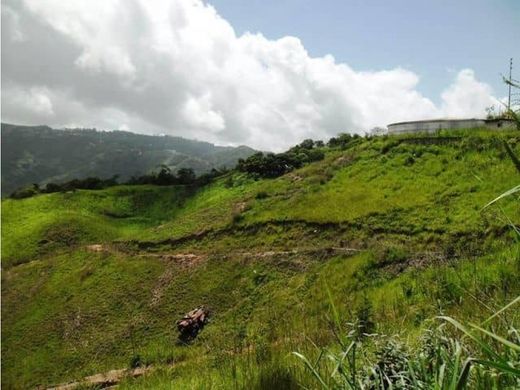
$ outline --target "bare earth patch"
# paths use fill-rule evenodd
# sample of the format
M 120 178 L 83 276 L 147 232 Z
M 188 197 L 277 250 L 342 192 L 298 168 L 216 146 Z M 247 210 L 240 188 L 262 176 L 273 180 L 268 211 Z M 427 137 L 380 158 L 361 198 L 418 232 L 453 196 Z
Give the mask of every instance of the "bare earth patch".
M 133 369 L 122 369 L 112 370 L 105 373 L 100 373 L 90 376 L 84 378 L 80 381 L 61 384 L 45 389 L 48 390 L 70 390 L 75 389 L 81 386 L 91 386 L 104 389 L 112 387 L 116 385 L 124 379 L 130 377 L 135 378 L 143 375 L 152 369 L 152 367 L 140 367 Z
M 91 245 L 87 245 L 86 248 L 88 251 L 95 252 L 104 252 L 108 251 L 108 248 L 101 244 L 93 244 Z
M 205 258 L 205 256 L 189 253 L 187 254 L 167 254 L 155 255 L 168 262 L 171 262 L 183 268 L 191 268 L 196 266 L 202 262 Z M 163 296 L 165 290 L 170 283 L 174 275 L 175 270 L 178 269 L 169 265 L 163 274 L 159 279 L 156 285 L 152 291 L 152 298 L 150 304 L 151 307 L 156 306 L 160 301 Z

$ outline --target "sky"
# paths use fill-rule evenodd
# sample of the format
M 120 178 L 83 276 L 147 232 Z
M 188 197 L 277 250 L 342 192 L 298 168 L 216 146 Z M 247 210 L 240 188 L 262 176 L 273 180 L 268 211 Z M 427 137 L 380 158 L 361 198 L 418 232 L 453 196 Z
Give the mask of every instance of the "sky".
M 486 107 L 500 105 L 507 92 L 500 75 L 507 72 L 509 57 L 517 57 L 520 70 L 520 0 L 345 0 L 341 1 L 281 0 L 69 0 L 2 0 L 2 121 L 27 125 L 45 124 L 55 127 L 94 127 L 107 130 L 118 129 L 150 134 L 167 134 L 229 145 L 245 144 L 263 150 L 282 150 L 306 138 L 327 139 L 340 132 L 359 133 L 397 121 L 451 117 L 484 117 Z
M 333 55 L 337 61 L 347 63 L 356 70 L 383 70 L 401 66 L 416 73 L 421 79 L 416 89 L 438 103 L 443 90 L 449 85 L 457 71 L 467 68 L 473 69 L 480 79 L 489 84 L 497 94 L 505 95 L 507 91 L 499 74 L 508 72 L 510 57 L 518 57 L 517 75 L 520 79 L 520 0 L 327 0 L 319 2 L 307 0 L 212 0 L 213 4 L 222 16 L 232 24 L 239 35 L 247 31 L 260 32 L 272 40 L 285 35 L 292 35 L 300 38 L 311 56 Z

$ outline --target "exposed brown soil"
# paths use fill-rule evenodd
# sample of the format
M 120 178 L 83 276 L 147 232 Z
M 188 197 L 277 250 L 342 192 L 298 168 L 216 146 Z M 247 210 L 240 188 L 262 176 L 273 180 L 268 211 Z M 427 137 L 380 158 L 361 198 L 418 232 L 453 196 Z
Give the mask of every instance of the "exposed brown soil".
M 94 244 L 90 245 L 87 245 L 86 248 L 88 251 L 95 252 L 105 252 L 109 251 L 109 248 L 108 248 L 102 244 Z
M 351 254 L 359 252 L 359 250 L 354 248 L 332 247 L 325 247 L 321 248 L 296 248 L 292 250 L 280 251 L 266 251 L 244 252 L 235 252 L 241 256 L 261 258 L 272 257 L 283 255 L 294 255 L 301 254 L 316 255 L 323 254 L 332 256 L 338 254 Z
M 234 204 L 233 208 L 233 212 L 236 213 L 241 213 L 247 210 L 248 206 L 247 202 L 238 202 Z
M 168 262 L 175 264 L 184 268 L 191 268 L 200 264 L 206 259 L 206 255 L 201 254 L 187 253 L 141 253 L 137 256 L 146 257 L 155 257 Z
M 150 366 L 148 367 L 140 367 L 133 369 L 122 369 L 112 370 L 105 373 L 100 373 L 86 377 L 79 381 L 66 383 L 47 388 L 46 390 L 70 390 L 75 389 L 81 386 L 95 386 L 102 389 L 112 388 L 115 386 L 125 378 L 135 378 L 143 375 L 154 368 Z
M 433 265 L 439 265 L 446 264 L 450 261 L 444 253 L 434 252 L 418 252 L 412 257 L 403 261 L 389 264 L 386 265 L 381 269 L 385 272 L 391 275 L 397 275 L 403 272 L 408 268 L 423 269 L 427 268 Z
M 159 304 L 164 294 L 164 291 L 170 283 L 173 277 L 174 273 L 174 268 L 168 267 L 160 278 L 152 291 L 152 298 L 150 304 L 151 307 L 155 306 Z
M 294 173 L 289 173 L 285 175 L 287 176 L 285 177 L 289 178 L 292 182 L 297 182 L 303 180 L 303 178 L 301 176 Z

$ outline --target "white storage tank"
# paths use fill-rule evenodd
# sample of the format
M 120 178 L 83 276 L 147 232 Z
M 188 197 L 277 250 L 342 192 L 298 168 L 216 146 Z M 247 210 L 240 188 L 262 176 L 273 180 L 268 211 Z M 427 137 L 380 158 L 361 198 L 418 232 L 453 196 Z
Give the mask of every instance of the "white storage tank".
M 388 125 L 388 130 L 389 134 L 400 134 L 424 132 L 434 132 L 445 129 L 455 129 L 478 128 L 486 127 L 486 120 L 472 118 L 470 119 L 439 119 L 429 120 L 413 121 L 393 123 Z

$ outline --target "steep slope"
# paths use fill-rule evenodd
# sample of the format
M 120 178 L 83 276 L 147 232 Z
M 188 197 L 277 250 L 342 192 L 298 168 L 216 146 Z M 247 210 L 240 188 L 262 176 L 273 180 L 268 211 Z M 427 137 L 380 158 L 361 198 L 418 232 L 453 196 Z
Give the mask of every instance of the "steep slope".
M 52 181 L 63 181 L 91 176 L 106 178 L 116 175 L 120 175 L 121 180 L 127 180 L 133 175 L 142 175 L 164 163 L 174 170 L 183 167 L 191 168 L 200 173 L 208 171 L 212 168 L 233 167 L 239 158 L 246 158 L 255 151 L 245 146 L 236 147 L 221 147 L 209 143 L 168 136 L 150 136 L 121 131 L 106 132 L 86 129 L 76 130 L 55 130 L 45 126 L 21 126 L 2 123 L 2 194 L 8 194 L 18 188 L 35 183 L 44 183 Z
M 478 321 L 520 293 L 520 247 L 509 224 L 520 224 L 519 198 L 507 197 L 487 209 L 482 206 L 518 183 L 518 173 L 503 148 L 504 139 L 520 154 L 520 138 L 517 133 L 472 132 L 424 137 L 383 137 L 366 140 L 346 150 L 325 149 L 325 159 L 273 180 L 256 180 L 234 172 L 199 190 L 183 187 L 121 186 L 104 190 L 45 195 L 2 202 L 2 319 L 2 384 L 11 389 L 58 383 L 128 365 L 132 359 L 160 368 L 149 377 L 125 382 L 124 387 L 183 388 L 228 388 L 232 385 L 264 388 L 270 380 L 264 374 L 280 376 L 286 388 L 308 379 L 284 356 L 291 351 L 305 349 L 309 339 L 318 345 L 327 345 L 334 337 L 330 329 L 330 298 L 348 322 L 367 314 L 379 333 L 405 332 L 412 339 L 438 312 Z M 213 310 L 212 321 L 191 346 L 176 345 L 175 319 L 202 303 Z M 286 367 L 290 374 L 272 367 Z

